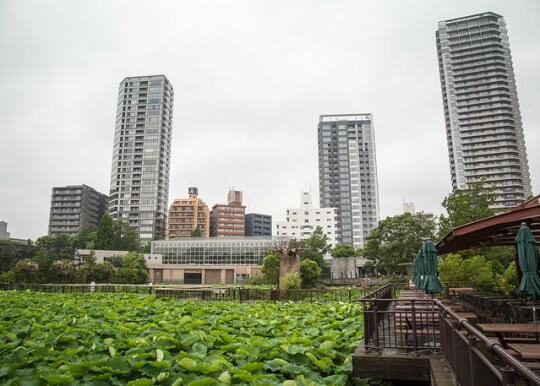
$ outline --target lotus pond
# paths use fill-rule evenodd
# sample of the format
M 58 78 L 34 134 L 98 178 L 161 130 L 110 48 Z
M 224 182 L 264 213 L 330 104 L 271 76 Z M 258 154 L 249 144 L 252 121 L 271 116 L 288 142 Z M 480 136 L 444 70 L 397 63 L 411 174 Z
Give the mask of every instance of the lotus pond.
M 62 384 L 117 385 L 229 385 L 234 384 L 273 385 L 277 384 L 294 385 L 346 384 L 352 369 L 351 358 L 363 335 L 361 305 L 337 302 L 324 304 L 286 303 L 182 302 L 165 298 L 157 299 L 153 296 L 130 294 L 47 294 L 35 292 L 4 291 L 0 293 L 0 383 L 18 385 Z

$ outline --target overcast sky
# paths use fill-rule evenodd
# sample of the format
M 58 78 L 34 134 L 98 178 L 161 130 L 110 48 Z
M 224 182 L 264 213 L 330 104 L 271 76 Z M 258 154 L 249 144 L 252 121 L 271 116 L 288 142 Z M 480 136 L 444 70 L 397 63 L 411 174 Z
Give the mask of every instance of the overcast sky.
M 311 191 L 318 205 L 317 123 L 320 114 L 370 113 L 374 116 L 381 218 L 402 213 L 402 200 L 412 200 L 419 211 L 442 213 L 441 201 L 451 190 L 449 168 L 435 41 L 436 22 L 486 11 L 497 12 L 505 17 L 509 34 L 534 194 L 540 187 L 540 98 L 540 1 L 511 1 L 252 1 L 50 1 L 0 0 L 0 220 L 6 221 L 12 237 L 36 238 L 47 233 L 52 186 L 87 184 L 108 195 L 118 86 L 125 76 L 166 74 L 175 90 L 169 200 L 186 196 L 189 185 L 199 187 L 199 195 L 210 206 L 226 202 L 229 187 L 243 190 L 248 212 L 271 214 L 274 222 L 284 220 L 286 208 L 299 206 L 301 191 Z

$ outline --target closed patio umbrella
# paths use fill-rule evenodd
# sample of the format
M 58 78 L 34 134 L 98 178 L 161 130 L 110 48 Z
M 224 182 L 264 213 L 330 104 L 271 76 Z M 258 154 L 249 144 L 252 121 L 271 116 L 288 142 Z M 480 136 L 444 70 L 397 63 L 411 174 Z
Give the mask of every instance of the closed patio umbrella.
M 417 270 L 418 276 L 417 283 L 415 283 L 418 289 L 423 289 L 423 285 L 425 276 L 425 270 L 424 257 L 422 249 L 418 252 L 417 257 Z
M 418 270 L 417 265 L 418 267 L 418 259 L 416 256 L 412 264 L 412 270 L 413 276 L 412 280 L 415 285 L 416 286 L 418 287 L 417 281 L 419 277 Z
M 424 279 L 421 287 L 426 293 L 431 294 L 439 294 L 442 292 L 443 288 L 438 277 L 437 278 L 438 258 L 436 248 L 431 240 L 427 240 L 422 248 L 422 253 L 424 261 Z
M 519 266 L 523 273 L 521 282 L 519 288 L 520 293 L 529 300 L 535 300 L 540 298 L 540 279 L 537 273 L 537 259 L 538 259 L 535 240 L 530 229 L 526 226 L 522 225 L 519 230 L 516 237 Z

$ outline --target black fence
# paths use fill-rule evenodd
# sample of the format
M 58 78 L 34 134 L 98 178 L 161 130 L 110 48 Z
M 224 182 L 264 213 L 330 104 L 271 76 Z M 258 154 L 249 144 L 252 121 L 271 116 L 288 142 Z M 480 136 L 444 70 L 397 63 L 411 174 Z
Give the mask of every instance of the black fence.
M 136 285 L 114 284 L 43 284 L 21 283 L 0 283 L 0 290 L 27 290 L 51 293 L 91 293 L 95 292 L 102 293 L 126 293 L 149 294 L 155 293 L 155 288 L 149 285 Z
M 332 301 L 353 302 L 358 301 L 372 291 L 372 287 L 355 287 L 331 289 L 298 289 L 246 288 L 240 287 L 187 289 L 179 287 L 158 287 L 155 292 L 157 297 L 172 297 L 177 299 L 211 301 L 234 301 L 243 302 L 266 301 L 289 301 L 315 303 L 316 302 L 328 302 Z

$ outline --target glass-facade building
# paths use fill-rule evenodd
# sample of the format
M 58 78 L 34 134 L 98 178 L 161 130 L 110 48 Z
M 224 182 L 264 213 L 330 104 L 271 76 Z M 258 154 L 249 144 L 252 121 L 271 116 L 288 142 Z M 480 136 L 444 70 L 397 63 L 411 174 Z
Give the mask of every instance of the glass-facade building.
M 364 246 L 367 235 L 377 226 L 379 219 L 379 201 L 376 158 L 375 138 L 372 114 L 341 114 L 339 115 L 321 115 L 318 127 L 319 182 L 320 196 L 320 206 L 326 208 L 338 208 L 336 243 L 360 248 Z
M 109 211 L 113 219 L 120 219 L 128 222 L 137 229 L 141 242 L 149 241 L 157 236 L 166 237 L 171 139 L 174 94 L 171 84 L 164 75 L 125 78 L 120 84 L 118 93 L 116 123 L 113 149 Z
M 162 264 L 203 265 L 262 265 L 262 261 L 265 254 L 273 245 L 273 241 L 271 237 L 247 237 L 243 238 L 193 238 L 177 240 L 167 240 L 151 241 L 151 248 L 152 254 L 162 254 Z
M 490 12 L 483 13 L 439 22 L 436 38 L 451 175 L 452 189 L 466 190 L 470 184 L 485 180 L 486 184 L 494 186 L 498 195 L 493 208 L 507 208 L 515 206 L 531 195 L 531 184 L 519 105 L 508 36 L 503 16 Z

